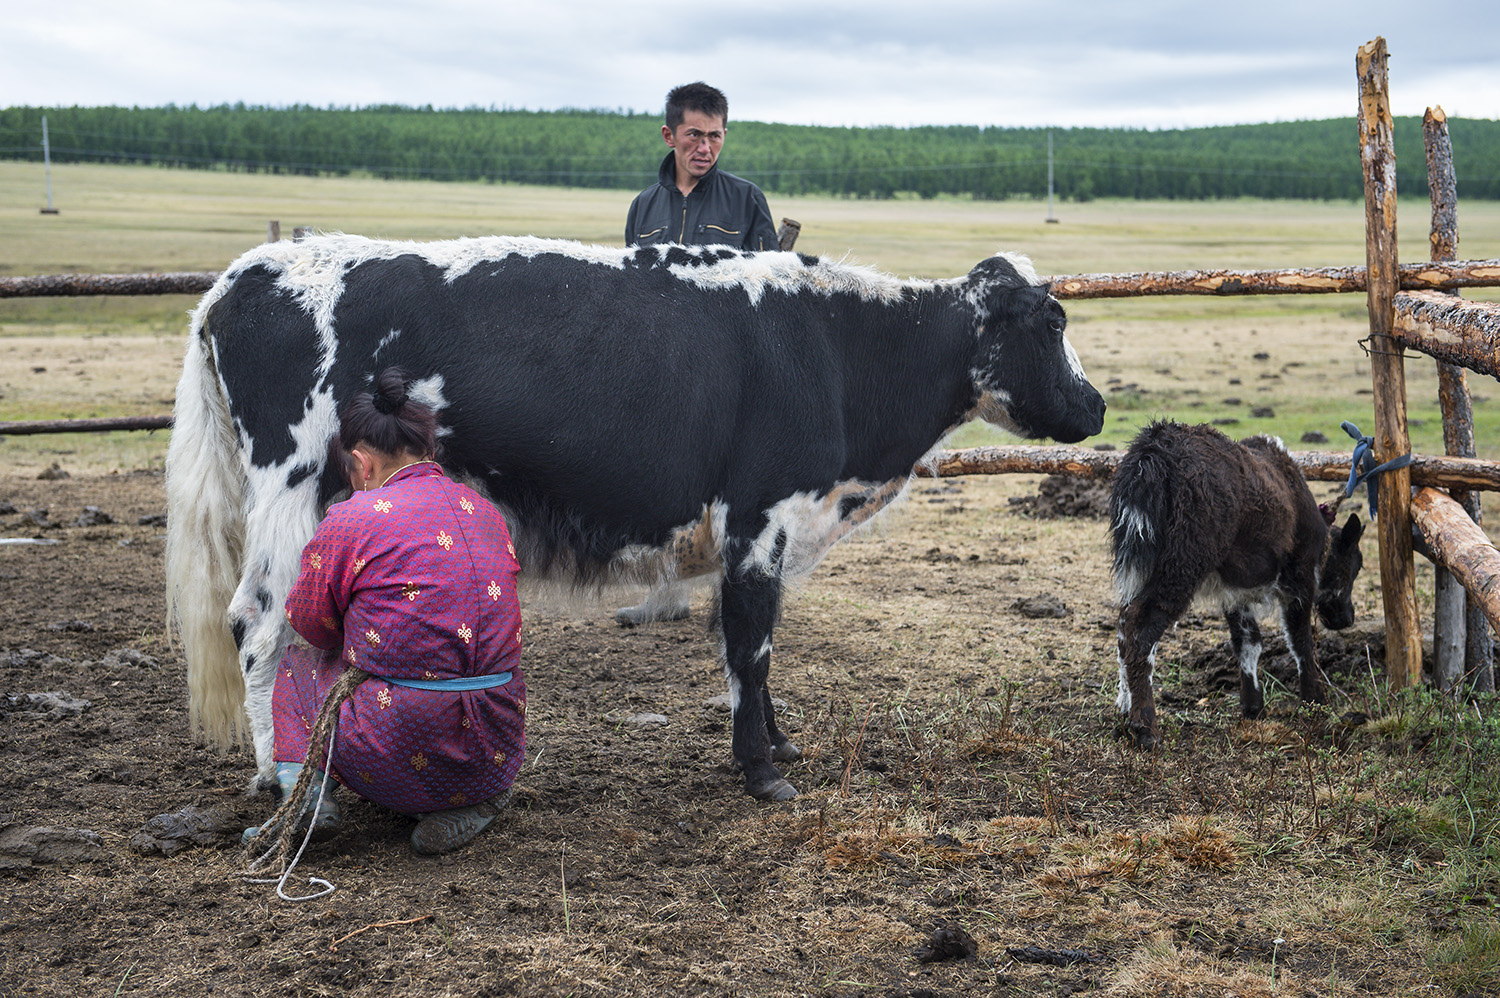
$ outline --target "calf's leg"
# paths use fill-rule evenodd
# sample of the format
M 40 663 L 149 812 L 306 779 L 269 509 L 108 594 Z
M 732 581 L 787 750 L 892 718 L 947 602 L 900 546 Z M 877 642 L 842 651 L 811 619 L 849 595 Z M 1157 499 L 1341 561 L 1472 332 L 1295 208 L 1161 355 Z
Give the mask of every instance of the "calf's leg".
M 755 567 L 736 567 L 727 569 L 720 586 L 719 617 L 726 677 L 729 687 L 733 718 L 732 751 L 744 773 L 746 792 L 760 800 L 787 801 L 796 795 L 796 789 L 785 779 L 773 763 L 773 751 L 778 746 L 792 746 L 775 726 L 766 685 L 772 646 L 771 638 L 779 613 L 782 584 L 778 574 Z
M 1240 667 L 1240 700 L 1243 718 L 1257 719 L 1264 714 L 1264 701 L 1263 688 L 1258 675 L 1258 663 L 1263 647 L 1262 638 L 1258 623 L 1252 611 L 1245 607 L 1236 607 L 1227 611 L 1225 615 L 1229 628 L 1232 645 Z
M 1308 599 L 1292 599 L 1282 603 L 1282 620 L 1286 641 L 1298 668 L 1299 691 L 1303 700 L 1315 703 L 1327 703 L 1322 676 L 1315 659 L 1312 613 L 1312 601 Z
M 1163 632 L 1189 607 L 1196 586 L 1149 589 L 1124 606 L 1120 613 L 1118 638 L 1119 688 L 1117 706 L 1125 718 L 1126 729 L 1137 746 L 1144 749 L 1155 749 L 1160 737 L 1152 687 L 1156 649 Z

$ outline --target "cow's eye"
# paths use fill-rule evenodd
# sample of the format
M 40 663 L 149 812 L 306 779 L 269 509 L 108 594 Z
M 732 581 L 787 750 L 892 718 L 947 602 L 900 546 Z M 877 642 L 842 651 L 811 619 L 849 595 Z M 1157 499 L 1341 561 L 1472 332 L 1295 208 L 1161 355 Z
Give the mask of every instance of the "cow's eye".
M 1049 324 L 1052 331 L 1061 334 L 1064 330 L 1066 324 L 1064 319 L 1059 317 L 1051 320 Z

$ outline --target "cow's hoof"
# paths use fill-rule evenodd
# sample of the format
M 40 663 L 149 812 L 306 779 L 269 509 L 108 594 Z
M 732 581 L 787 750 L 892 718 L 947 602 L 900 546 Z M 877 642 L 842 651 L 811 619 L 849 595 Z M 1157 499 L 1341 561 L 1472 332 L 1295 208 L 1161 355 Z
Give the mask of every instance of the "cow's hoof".
M 652 622 L 669 622 L 683 620 L 690 616 L 690 606 L 686 598 L 664 605 L 657 605 L 648 598 L 645 602 L 635 606 L 620 608 L 615 614 L 615 621 L 623 627 L 633 627 Z
M 759 800 L 777 802 L 783 802 L 788 801 L 795 797 L 798 793 L 794 786 L 784 779 L 779 777 L 756 785 L 747 785 L 746 789 L 749 794 Z
M 1151 751 L 1157 748 L 1159 740 L 1158 735 L 1147 726 L 1136 724 L 1127 724 L 1127 732 L 1134 746 L 1143 751 Z
M 257 773 L 250 781 L 246 788 L 245 794 L 246 798 L 257 798 L 263 795 L 270 795 L 272 800 L 279 804 L 282 798 L 282 789 L 274 771 L 262 773 Z
M 802 758 L 802 751 L 798 746 L 789 740 L 772 747 L 772 760 L 777 763 L 790 763 L 798 761 Z

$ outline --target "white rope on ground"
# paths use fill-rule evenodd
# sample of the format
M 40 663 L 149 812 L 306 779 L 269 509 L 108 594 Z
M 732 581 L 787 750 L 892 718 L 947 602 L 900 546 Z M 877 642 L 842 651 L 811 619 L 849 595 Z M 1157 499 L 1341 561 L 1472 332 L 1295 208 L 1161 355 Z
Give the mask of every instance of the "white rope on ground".
M 276 836 L 267 850 L 249 864 L 241 876 L 247 883 L 260 884 L 275 883 L 277 896 L 283 900 L 291 902 L 309 901 L 329 895 L 337 889 L 330 881 L 318 877 L 308 876 L 309 887 L 321 885 L 323 889 L 307 895 L 291 895 L 285 892 L 285 884 L 299 862 L 312 837 L 317 816 L 321 808 L 330 778 L 329 773 L 333 767 L 335 730 L 330 732 L 329 744 L 317 796 L 303 841 L 290 863 L 277 878 L 259 878 L 251 876 L 277 849 L 281 836 Z M 270 830 L 263 827 L 259 833 L 271 839 Z M 293 820 L 290 815 L 286 820 Z

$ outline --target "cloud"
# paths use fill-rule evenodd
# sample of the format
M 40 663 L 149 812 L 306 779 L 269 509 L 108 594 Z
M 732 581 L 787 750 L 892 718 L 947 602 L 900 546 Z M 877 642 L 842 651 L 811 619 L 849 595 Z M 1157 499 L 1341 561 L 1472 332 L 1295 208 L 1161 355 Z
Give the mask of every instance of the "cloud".
M 727 91 L 736 118 L 836 125 L 947 124 L 1163 127 L 1352 115 L 1356 46 L 1384 31 L 1391 51 L 1392 98 L 1398 113 L 1415 113 L 1435 101 L 1457 116 L 1500 117 L 1500 60 L 1491 41 L 1500 31 L 1500 4 L 1429 2 L 1420 14 L 1391 0 L 1319 4 L 1266 0 L 1251 10 L 1146 0 L 1128 5 L 1087 0 L 1061 5 L 935 0 L 919 5 L 891 0 L 725 2 L 686 13 L 637 2 L 432 0 L 420 5 L 392 0 L 264 0 L 256 5 L 208 0 L 189 5 L 157 0 L 121 5 L 94 0 L 55 0 L 13 12 L 0 39 L 0 90 L 15 104 L 252 104 L 493 106 L 530 108 L 595 107 L 658 111 L 667 88 L 703 78 Z

